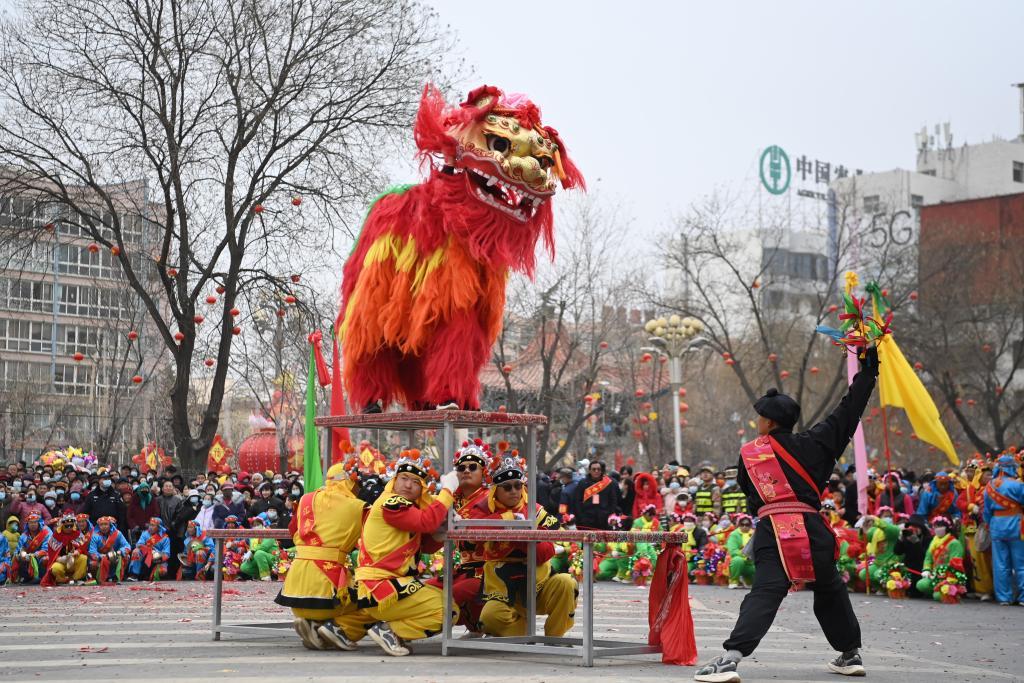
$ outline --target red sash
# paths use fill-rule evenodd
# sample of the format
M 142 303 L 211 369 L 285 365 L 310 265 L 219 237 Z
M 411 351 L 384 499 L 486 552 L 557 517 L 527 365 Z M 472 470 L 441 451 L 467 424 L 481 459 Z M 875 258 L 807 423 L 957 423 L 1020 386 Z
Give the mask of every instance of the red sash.
M 611 484 L 611 478 L 605 475 L 601 480 L 585 489 L 583 499 L 585 501 L 590 498 L 601 493 L 606 488 Z
M 112 531 L 109 535 L 102 545 L 101 545 L 99 554 L 104 555 L 112 550 L 115 544 L 120 533 L 119 531 Z
M 814 491 L 819 490 L 803 469 L 775 440 L 768 437 L 759 437 L 741 447 L 741 455 L 744 466 L 759 495 L 765 504 L 786 503 L 799 503 L 793 490 L 781 468 L 777 455 L 781 455 L 800 475 L 811 484 Z M 778 512 L 770 514 L 784 570 L 792 583 L 798 585 L 815 580 L 809 540 L 802 512 Z
M 26 544 L 26 551 L 29 553 L 34 553 L 40 550 L 43 543 L 46 539 L 46 527 L 40 529 L 40 530 L 34 538 Z
M 359 565 L 396 572 L 406 563 L 409 557 L 418 551 L 421 540 L 420 534 L 414 534 L 409 541 L 378 560 L 373 560 L 371 556 L 367 551 L 361 537 L 359 543 Z M 390 579 L 379 579 L 377 580 L 367 580 L 363 582 L 375 600 L 379 603 L 397 592 Z
M 932 555 L 933 567 L 936 567 L 941 564 L 949 564 L 946 562 L 940 562 L 940 555 L 945 553 L 947 547 L 953 539 L 951 534 L 948 533 L 942 542 L 932 550 Z
M 324 547 L 323 541 L 315 529 L 315 520 L 314 507 L 315 497 L 319 491 L 315 491 L 302 497 L 299 502 L 298 516 L 300 521 L 297 533 L 302 545 Z M 347 583 L 347 578 L 344 573 L 344 567 L 341 563 L 324 560 L 311 560 L 336 589 Z
M 74 545 L 76 550 L 83 554 L 86 554 L 90 545 L 93 531 L 86 532 L 82 532 Z
M 474 510 L 479 503 L 486 500 L 489 494 L 489 490 L 482 486 L 467 498 L 457 500 L 455 506 L 458 513 L 464 520 L 481 516 Z M 472 563 L 479 563 L 483 561 L 483 543 L 460 541 L 458 545 L 460 560 L 460 566 Z
M 938 516 L 943 516 L 946 512 L 952 506 L 954 494 L 952 489 L 941 495 L 939 502 L 929 515 L 929 520 L 933 519 Z
M 155 545 L 163 540 L 166 536 L 164 533 L 159 535 L 153 535 L 147 540 L 146 544 L 152 548 L 155 548 Z
M 1003 481 L 1001 476 L 990 482 L 984 491 L 993 501 L 1012 514 L 1014 512 L 1019 515 L 1020 537 L 1024 541 L 1024 506 L 1012 499 L 1002 494 L 997 487 Z

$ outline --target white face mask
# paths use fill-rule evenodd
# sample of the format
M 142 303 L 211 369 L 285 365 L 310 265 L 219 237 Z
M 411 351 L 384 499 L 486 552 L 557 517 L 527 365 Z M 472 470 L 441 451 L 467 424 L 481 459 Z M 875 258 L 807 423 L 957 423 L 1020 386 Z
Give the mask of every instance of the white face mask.
M 712 523 L 708 520 L 702 520 L 701 525 L 702 527 L 706 529 L 710 528 L 711 524 Z
M 213 504 L 213 500 L 211 499 L 204 499 L 203 502 L 203 507 L 211 507 Z
M 271 509 L 267 511 L 268 518 L 273 521 L 277 519 L 278 518 L 278 514 L 276 510 Z
M 724 528 L 730 525 L 730 520 L 727 518 L 723 518 L 719 520 L 719 526 Z
M 935 527 L 935 536 L 938 538 L 942 538 L 947 535 L 948 531 L 945 527 Z
M 695 523 L 691 521 L 687 521 L 683 523 L 683 525 L 684 529 L 689 530 L 687 531 L 692 530 L 695 528 Z

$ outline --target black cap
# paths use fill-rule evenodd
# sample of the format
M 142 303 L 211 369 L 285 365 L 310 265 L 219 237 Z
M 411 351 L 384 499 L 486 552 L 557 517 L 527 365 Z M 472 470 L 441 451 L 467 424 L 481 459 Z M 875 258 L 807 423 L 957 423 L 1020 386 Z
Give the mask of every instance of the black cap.
M 779 393 L 775 387 L 769 389 L 764 396 L 754 403 L 754 409 L 760 415 L 773 421 L 785 429 L 792 429 L 799 419 L 800 413 L 800 406 L 796 401 L 787 395 Z

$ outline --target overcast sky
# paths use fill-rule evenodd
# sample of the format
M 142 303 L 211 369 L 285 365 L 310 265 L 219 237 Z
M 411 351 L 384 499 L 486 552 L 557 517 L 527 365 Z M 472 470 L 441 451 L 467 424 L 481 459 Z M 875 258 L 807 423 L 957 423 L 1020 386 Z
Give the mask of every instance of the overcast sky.
M 954 145 L 987 141 L 995 134 L 1009 139 L 1019 134 L 1018 92 L 1009 85 L 1024 80 L 1021 38 L 1024 27 L 1024 2 L 863 1 L 859 2 L 683 2 L 527 1 L 499 3 L 464 0 L 431 0 L 441 16 L 458 34 L 464 57 L 474 66 L 478 81 L 529 94 L 542 109 L 545 122 L 557 128 L 594 189 L 627 202 L 637 219 L 636 229 L 652 235 L 665 227 L 670 216 L 695 198 L 722 184 L 756 183 L 757 150 L 776 143 L 789 152 L 871 171 L 914 167 L 914 133 L 926 124 L 951 122 Z

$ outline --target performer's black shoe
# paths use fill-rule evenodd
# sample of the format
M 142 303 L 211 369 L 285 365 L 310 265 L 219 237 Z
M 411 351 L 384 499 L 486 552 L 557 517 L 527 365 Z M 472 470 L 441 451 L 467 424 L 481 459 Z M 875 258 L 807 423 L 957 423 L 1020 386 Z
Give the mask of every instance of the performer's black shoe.
M 741 678 L 737 671 L 737 662 L 733 661 L 722 656 L 720 656 L 701 667 L 695 673 L 693 680 L 704 683 L 741 683 Z
M 353 651 L 358 649 L 356 643 L 349 639 L 343 631 L 331 622 L 325 622 L 317 628 L 317 632 L 322 640 L 332 646 L 339 650 L 348 651 Z
M 376 642 L 386 653 L 392 656 L 405 656 L 410 654 L 410 650 L 406 647 L 401 638 L 397 636 L 386 622 L 377 622 L 367 632 L 370 638 Z
M 377 414 L 382 413 L 382 408 L 379 401 L 374 401 L 369 403 L 363 408 L 362 413 L 365 414 Z
M 833 660 L 828 663 L 828 669 L 832 672 L 842 675 L 849 676 L 867 676 L 859 652 L 855 652 L 841 654 Z

